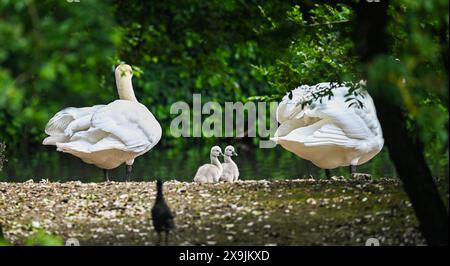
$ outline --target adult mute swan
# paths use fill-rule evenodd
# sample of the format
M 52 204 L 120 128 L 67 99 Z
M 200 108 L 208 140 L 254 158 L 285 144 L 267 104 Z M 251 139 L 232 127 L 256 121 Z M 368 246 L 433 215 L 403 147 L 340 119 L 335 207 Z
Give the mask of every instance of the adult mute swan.
M 238 180 L 239 174 L 239 170 L 237 164 L 233 161 L 231 157 L 233 156 L 237 156 L 238 155 L 235 151 L 234 147 L 230 145 L 225 148 L 224 153 L 224 163 L 222 163 L 223 170 L 222 174 L 220 178 L 221 181 L 230 182 L 234 182 Z
M 132 85 L 132 68 L 125 64 L 120 64 L 115 71 L 115 76 L 117 88 L 120 99 L 106 105 L 97 105 L 90 107 L 75 108 L 71 107 L 64 109 L 51 118 L 44 130 L 49 136 L 43 140 L 43 145 L 56 145 L 58 151 L 69 153 L 78 157 L 85 162 L 103 169 L 106 180 L 109 180 L 107 170 L 115 168 L 124 163 L 126 164 L 126 180 L 130 177 L 135 158 L 145 153 L 155 146 L 161 138 L 162 132 L 161 126 L 150 111 L 136 99 Z
M 210 151 L 210 159 L 211 163 L 202 165 L 197 171 L 194 178 L 194 182 L 205 183 L 214 183 L 219 181 L 221 174 L 222 176 L 223 169 L 222 165 L 219 160 L 218 157 L 223 154 L 220 147 L 218 146 L 213 146 Z
M 272 139 L 284 148 L 302 158 L 309 160 L 317 166 L 326 170 L 327 177 L 331 176 L 329 170 L 341 166 L 349 166 L 353 174 L 354 166 L 362 164 L 368 161 L 381 151 L 384 143 L 381 127 L 377 118 L 374 104 L 368 92 L 360 88 L 356 89 L 356 95 L 352 94 L 348 96 L 349 88 L 335 83 L 320 83 L 313 86 L 304 85 L 295 89 L 283 98 L 277 110 L 277 119 L 280 125 Z M 318 93 L 331 89 L 333 96 L 319 98 L 315 97 Z

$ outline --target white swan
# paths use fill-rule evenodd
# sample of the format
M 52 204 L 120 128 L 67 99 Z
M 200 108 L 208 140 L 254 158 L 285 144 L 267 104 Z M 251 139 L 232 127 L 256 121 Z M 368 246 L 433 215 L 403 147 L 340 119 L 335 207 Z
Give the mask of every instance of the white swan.
M 233 161 L 231 157 L 233 156 L 237 156 L 238 155 L 235 151 L 234 147 L 230 145 L 225 148 L 224 153 L 224 163 L 222 163 L 223 170 L 222 174 L 220 178 L 221 181 L 230 182 L 234 182 L 238 180 L 239 176 L 239 170 L 237 164 Z
M 218 182 L 223 170 L 222 166 L 219 160 L 218 161 L 218 156 L 223 155 L 223 154 L 220 147 L 218 146 L 213 146 L 210 151 L 210 159 L 211 163 L 202 165 L 197 171 L 194 178 L 194 182 L 205 183 L 213 183 Z
M 135 158 L 145 153 L 155 146 L 161 138 L 162 132 L 161 126 L 150 111 L 143 105 L 138 102 L 134 94 L 132 83 L 132 68 L 125 64 L 120 64 L 115 71 L 115 76 L 117 88 L 120 99 L 106 105 L 97 105 L 90 107 L 77 108 L 71 107 L 64 109 L 51 118 L 46 127 L 45 131 L 49 136 L 43 140 L 43 145 L 56 145 L 58 151 L 73 154 L 87 163 L 96 165 L 104 170 L 105 178 L 109 179 L 107 170 L 115 168 L 126 162 L 127 167 L 127 179 L 129 178 Z
M 348 96 L 349 88 L 335 83 L 321 83 L 313 86 L 302 86 L 292 91 L 292 100 L 287 94 L 282 100 L 277 110 L 277 119 L 280 125 L 272 139 L 283 147 L 300 157 L 309 160 L 315 165 L 324 169 L 331 169 L 341 166 L 354 166 L 362 164 L 368 161 L 381 151 L 384 141 L 381 128 L 372 99 L 366 91 L 360 88 L 356 89 L 357 95 Z M 326 96 L 316 100 L 315 95 L 333 87 L 337 87 L 332 89 L 333 95 L 330 99 Z M 301 103 L 309 100 L 312 102 L 302 107 Z M 362 108 L 358 103 L 362 103 Z

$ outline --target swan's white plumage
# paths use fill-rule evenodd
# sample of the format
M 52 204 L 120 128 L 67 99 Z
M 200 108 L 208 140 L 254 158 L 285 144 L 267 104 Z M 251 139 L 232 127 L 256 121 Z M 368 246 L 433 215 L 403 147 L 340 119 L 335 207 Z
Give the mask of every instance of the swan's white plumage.
M 222 169 L 215 165 L 211 164 L 205 164 L 198 168 L 196 175 L 195 173 L 194 181 L 196 182 L 203 183 L 214 183 L 218 182 L 221 175 L 223 169 Z
M 285 95 L 277 110 L 277 120 L 281 124 L 277 131 L 272 139 L 286 149 L 324 169 L 332 169 L 340 166 L 357 165 L 363 164 L 375 156 L 382 148 L 384 142 L 380 125 L 377 118 L 374 104 L 369 94 L 362 89 L 358 89 L 358 94 L 351 101 L 347 101 L 349 88 L 344 86 L 333 86 L 333 95 L 329 100 L 327 96 L 320 99 L 314 99 L 313 94 L 332 87 L 332 83 L 321 83 L 314 86 L 302 86 L 292 91 L 292 99 Z M 358 104 L 349 105 L 357 100 L 363 103 L 362 109 Z M 301 106 L 307 100 L 313 100 L 310 104 Z
M 97 105 L 90 107 L 77 108 L 71 107 L 58 112 L 47 124 L 45 131 L 49 136 L 43 142 L 44 145 L 57 145 L 57 150 L 75 155 L 87 163 L 94 164 L 99 167 L 105 169 L 113 169 L 124 163 L 131 165 L 136 157 L 148 151 L 158 143 L 162 134 L 162 129 L 158 122 L 149 110 L 143 105 L 136 101 L 130 100 L 117 100 L 107 105 Z M 131 80 L 131 74 L 122 78 Z M 132 69 L 125 65 L 125 70 Z M 116 74 L 116 79 L 123 77 Z M 128 88 L 132 93 L 132 88 Z
M 222 174 L 220 178 L 221 181 L 229 182 L 230 183 L 235 182 L 238 180 L 239 176 L 239 171 L 237 165 L 233 162 L 234 163 L 229 162 L 231 163 L 222 163 L 223 170 Z
M 238 180 L 239 176 L 239 170 L 237 164 L 232 160 L 232 156 L 237 156 L 237 154 L 233 146 L 230 145 L 225 148 L 224 154 L 225 160 L 224 158 L 224 163 L 222 163 L 223 171 L 220 177 L 220 181 L 230 182 L 235 182 Z
M 210 153 L 210 157 L 211 163 L 209 164 L 205 164 L 199 167 L 196 173 L 194 178 L 194 182 L 203 183 L 214 183 L 218 182 L 222 174 L 223 170 L 223 168 L 220 162 L 217 157 L 221 155 L 222 155 L 221 148 L 217 146 L 213 146 L 215 147 L 212 147 Z
M 76 108 L 72 107 L 66 108 L 60 111 L 53 116 L 47 124 L 45 131 L 46 134 L 51 136 L 64 135 L 71 132 L 72 128 L 77 129 L 77 128 L 82 129 L 84 128 L 80 127 L 82 121 L 90 120 L 94 112 L 100 108 L 104 107 L 106 105 L 94 105 L 96 106 L 88 107 Z M 43 144 L 54 145 L 56 143 L 51 142 Z

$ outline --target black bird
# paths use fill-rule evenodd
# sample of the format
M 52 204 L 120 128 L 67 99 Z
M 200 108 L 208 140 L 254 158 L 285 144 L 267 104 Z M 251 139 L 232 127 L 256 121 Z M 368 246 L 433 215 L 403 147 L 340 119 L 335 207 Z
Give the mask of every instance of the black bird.
M 157 245 L 160 245 L 161 239 L 161 233 L 164 232 L 165 234 L 165 244 L 168 245 L 168 236 L 171 230 L 175 229 L 174 216 L 164 198 L 163 191 L 162 187 L 163 183 L 159 178 L 156 183 L 157 191 L 155 203 L 151 211 L 153 224 L 154 228 L 158 235 L 158 240 Z

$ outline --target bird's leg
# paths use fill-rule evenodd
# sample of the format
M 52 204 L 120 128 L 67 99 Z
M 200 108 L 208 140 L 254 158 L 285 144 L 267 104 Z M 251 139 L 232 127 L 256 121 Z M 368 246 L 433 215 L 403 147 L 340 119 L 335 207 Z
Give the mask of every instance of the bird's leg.
M 126 165 L 126 181 L 130 181 L 132 169 L 132 165 Z
M 168 243 L 169 231 L 165 231 L 165 245 L 168 246 Z
M 349 169 L 350 176 L 354 176 L 353 175 L 356 171 L 356 166 L 352 165 L 351 166 L 350 164 Z
M 325 174 L 328 180 L 329 179 L 331 178 L 331 173 L 330 169 L 325 169 Z
M 103 169 L 104 179 L 105 177 L 106 182 L 107 182 L 111 181 L 109 179 L 109 173 L 107 169 Z
M 161 233 L 159 232 L 157 233 L 158 235 L 156 246 L 160 246 L 161 240 L 162 236 L 161 238 Z

